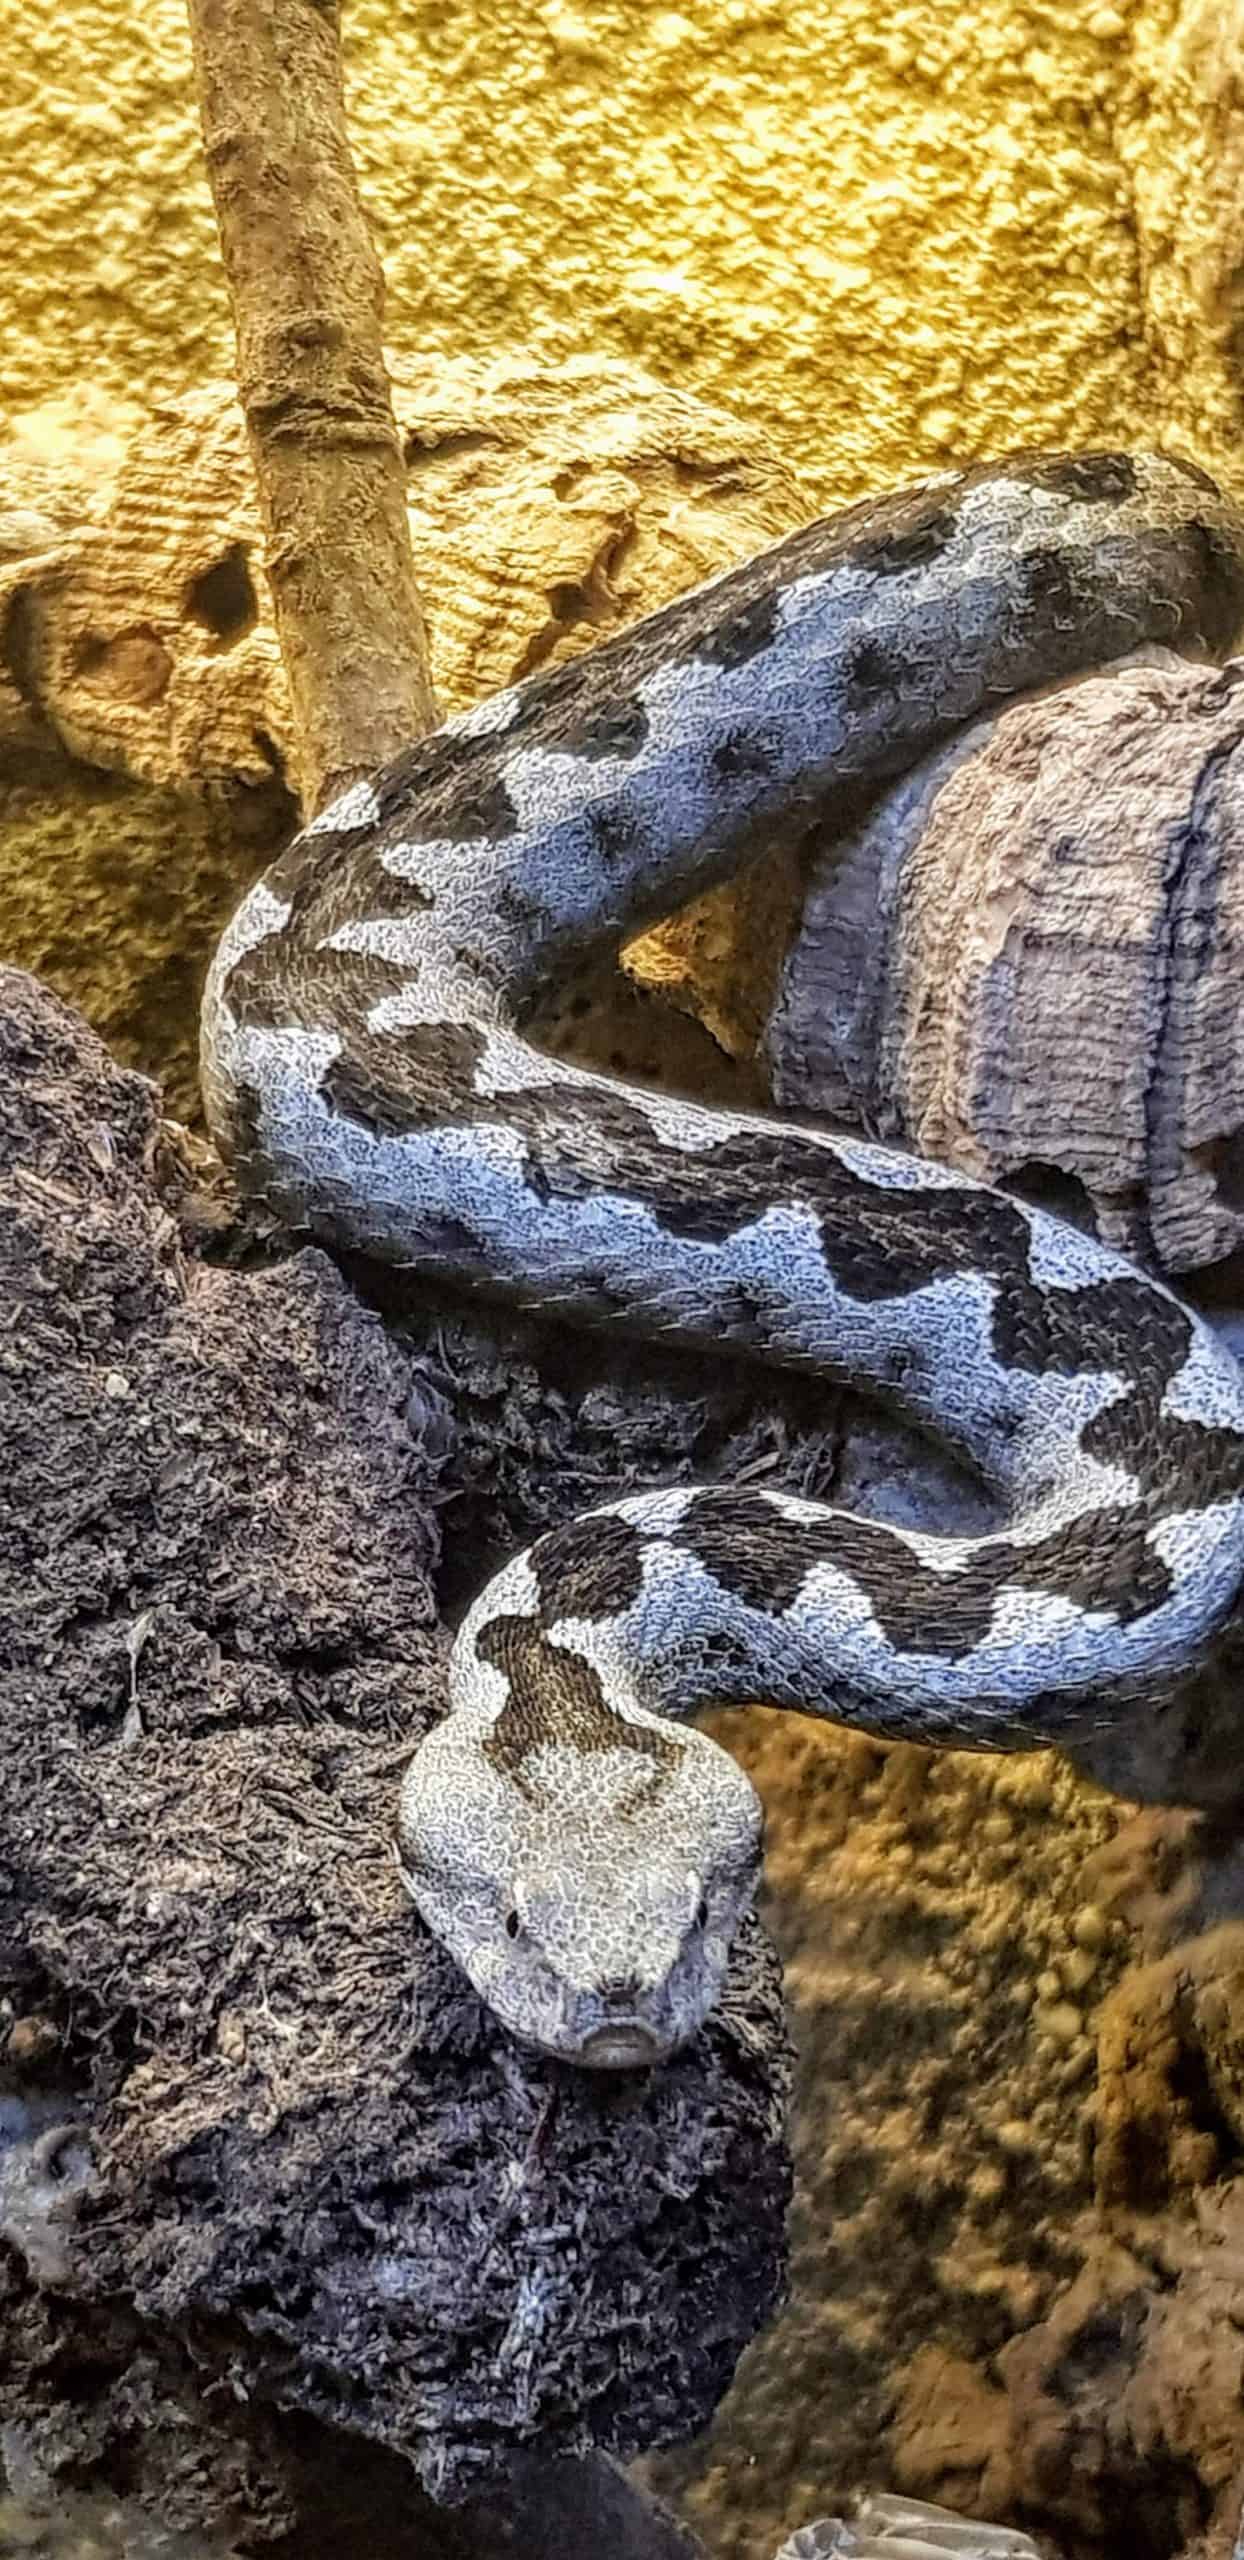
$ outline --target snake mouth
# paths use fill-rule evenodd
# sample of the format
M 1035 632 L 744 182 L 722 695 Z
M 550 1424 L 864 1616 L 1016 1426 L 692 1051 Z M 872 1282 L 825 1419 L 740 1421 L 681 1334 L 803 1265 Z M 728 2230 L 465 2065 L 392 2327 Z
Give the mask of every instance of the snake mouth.
M 613 2023 L 595 2030 L 584 2039 L 574 2058 L 582 2065 L 603 2070 L 624 2070 L 650 2067 L 663 2057 L 665 2047 L 654 2031 L 639 2020 Z

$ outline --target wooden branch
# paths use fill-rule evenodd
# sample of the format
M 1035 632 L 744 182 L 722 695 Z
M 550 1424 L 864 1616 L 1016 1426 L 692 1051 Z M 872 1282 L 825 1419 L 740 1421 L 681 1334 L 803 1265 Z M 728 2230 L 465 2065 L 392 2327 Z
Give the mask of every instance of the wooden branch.
M 345 128 L 337 0 L 188 0 L 205 148 L 235 324 L 239 389 L 258 487 L 278 633 L 291 695 L 300 793 L 308 815 L 436 722 L 406 510 L 405 468 L 382 351 L 383 278 L 359 199 Z

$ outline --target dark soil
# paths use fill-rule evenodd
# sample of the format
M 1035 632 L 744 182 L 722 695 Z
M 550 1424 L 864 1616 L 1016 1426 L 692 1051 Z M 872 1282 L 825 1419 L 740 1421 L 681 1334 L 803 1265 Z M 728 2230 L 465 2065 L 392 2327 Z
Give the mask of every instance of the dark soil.
M 506 2491 L 520 2514 L 517 2460 L 637 2450 L 703 2425 L 780 2290 L 789 2169 L 781 2132 L 786 2053 L 776 1961 L 754 1925 L 741 1938 L 726 2000 L 694 2046 L 657 2075 L 602 2082 L 521 2053 L 497 2029 L 411 1910 L 390 1855 L 392 1808 L 405 1752 L 443 1703 L 435 1576 L 461 1599 L 506 1542 L 642 1473 L 675 1475 L 744 1444 L 763 1473 L 789 1437 L 779 1411 L 760 1427 L 653 1363 L 637 1403 L 564 1362 L 553 1392 L 527 1337 L 417 1315 L 400 1339 L 318 1251 L 242 1268 L 203 1258 L 223 1240 L 145 1081 L 118 1069 L 83 1023 L 26 977 L 0 972 L 0 1377 L 6 1462 L 0 1497 L 0 1941 L 10 2146 L 58 2110 L 86 2129 L 92 2178 L 54 2213 L 64 2280 L 36 2282 L 30 2218 L 9 2210 L 0 2258 L 0 2416 L 8 2457 L 60 2490 L 100 2487 L 258 2548 L 307 2525 L 309 2480 L 393 2458 L 394 2478 L 443 2502 Z

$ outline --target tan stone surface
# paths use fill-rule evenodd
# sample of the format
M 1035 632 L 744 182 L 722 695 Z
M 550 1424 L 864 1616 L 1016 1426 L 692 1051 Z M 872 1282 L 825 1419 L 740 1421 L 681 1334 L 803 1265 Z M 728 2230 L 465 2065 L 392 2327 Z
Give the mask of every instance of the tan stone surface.
M 1005 1760 L 893 1750 L 759 1710 L 713 1722 L 761 1785 L 769 1820 L 764 1912 L 780 1943 L 799 2058 L 793 2127 L 797 2180 L 789 2306 L 746 2358 L 709 2434 L 688 2453 L 653 2466 L 660 2487 L 679 2485 L 719 2560 L 756 2560 L 797 2525 L 841 2508 L 869 2483 L 951 2503 L 969 2515 L 1006 2519 L 1013 2482 L 1000 2452 L 989 2362 L 1002 2343 L 1050 2313 L 1088 2246 L 1096 2011 L 1127 1957 L 1127 1932 L 1090 1880 L 1090 1862 L 1113 1836 L 1117 1811 L 1048 1755 Z M 941 2425 L 923 2424 L 905 2458 L 890 2423 L 907 2368 L 934 2351 L 958 2359 L 955 2391 L 932 2394 Z
M 208 806 L 77 772 L 42 774 L 25 784 L 0 788 L 0 935 L 11 963 L 29 968 L 85 1008 L 120 1059 L 161 1074 L 171 1114 L 197 1117 L 197 1023 L 199 983 L 208 950 L 238 891 L 238 849 L 230 827 Z
M 173 1110 L 191 1111 L 198 986 L 215 936 L 244 884 L 293 816 L 283 779 L 289 724 L 284 679 L 272 627 L 242 423 L 223 383 L 161 405 L 54 526 L 31 510 L 57 471 L 24 448 L 0 463 L 0 608 L 19 637 L 20 685 L 0 683 L 0 753 L 11 776 L 0 875 L 0 927 L 9 959 L 36 970 L 83 1008 L 124 1058 L 164 1074 Z M 796 481 L 761 434 L 627 368 L 582 358 L 554 370 L 524 361 L 399 369 L 394 394 L 410 457 L 410 506 L 429 616 L 434 684 L 447 713 L 593 641 L 777 537 L 807 511 Z M 691 921 L 696 952 L 707 948 L 729 994 L 741 977 L 725 968 L 736 948 L 776 950 L 781 918 L 770 883 L 757 879 L 740 904 L 706 899 Z M 674 939 L 655 937 L 638 960 L 675 987 L 688 972 Z M 34 742 L 76 760 L 59 795 L 53 763 L 31 760 Z M 151 789 L 106 787 L 101 772 Z M 2 556 L 6 505 L 13 557 Z
M 626 367 L 583 359 L 552 369 L 522 360 L 397 368 L 393 394 L 409 457 L 409 506 L 433 611 L 433 674 L 446 716 L 533 669 L 574 653 L 803 520 L 800 485 L 760 434 Z M 76 521 L 42 526 L 28 503 L 33 468 L 23 455 L 0 471 L 0 596 L 22 595 L 26 621 L 21 650 L 24 683 L 69 755 L 159 786 L 239 795 L 269 780 L 288 752 L 287 692 L 274 633 L 242 419 L 224 379 L 157 407 L 129 439 Z
M 1005 1762 L 895 1750 L 756 1711 L 716 1722 L 763 1789 L 770 1819 L 765 1914 L 782 1947 L 799 2053 L 794 2125 L 797 2183 L 790 2303 L 746 2358 L 711 2430 L 692 2449 L 645 2466 L 665 2492 L 677 2487 L 720 2560 L 759 2560 L 789 2531 L 872 2484 L 947 2503 L 966 2516 L 1027 2523 L 1054 2560 L 1112 2560 L 1123 2550 L 1178 2560 L 1232 2560 L 1244 2499 L 1244 2349 L 1238 2319 L 1244 2200 L 1240 2007 L 1244 1847 L 1180 1814 L 1129 1814 L 1047 1755 Z
M 1238 76 L 1244 21 L 1240 0 L 1145 0 L 1129 14 L 1131 53 L 1124 46 L 1113 133 L 1131 199 L 1152 393 L 1169 441 L 1218 460 L 1226 474 L 1237 474 L 1244 409 L 1244 376 L 1240 365 L 1242 299 L 1240 247 L 1244 217 L 1244 101 Z

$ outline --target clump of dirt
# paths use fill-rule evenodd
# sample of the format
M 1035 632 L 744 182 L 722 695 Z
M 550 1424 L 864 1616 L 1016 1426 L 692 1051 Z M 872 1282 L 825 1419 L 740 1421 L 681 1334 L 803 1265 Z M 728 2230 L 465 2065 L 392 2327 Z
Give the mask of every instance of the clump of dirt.
M 777 1968 L 754 1924 L 741 1937 L 727 1996 L 707 2031 L 662 2073 L 614 2083 L 519 2054 L 416 1920 L 391 1858 L 392 1807 L 405 1753 L 444 1702 L 434 1592 L 454 1384 L 444 1365 L 395 1340 L 318 1252 L 251 1269 L 208 1267 L 189 1248 L 213 1224 L 165 1147 L 155 1089 L 116 1068 L 84 1025 L 29 979 L 0 974 L 0 1383 L 7 1463 L 0 1499 L 0 1969 L 12 2090 L 52 2094 L 88 2151 L 93 2181 L 69 2227 L 57 2221 L 60 2281 L 39 2284 L 35 2249 L 0 2251 L 0 2422 L 27 2469 L 56 2484 L 151 2500 L 171 2525 L 273 2538 L 296 2521 L 307 2430 L 334 2430 L 339 2460 L 400 2453 L 403 2478 L 446 2500 L 494 2486 L 519 2454 L 635 2449 L 701 2423 L 779 2290 L 788 2170 L 781 2139 L 784 2045 Z

